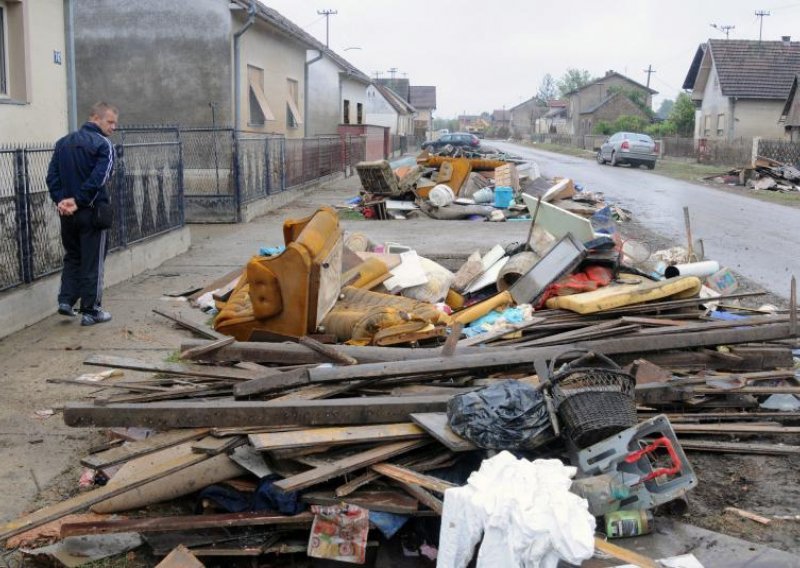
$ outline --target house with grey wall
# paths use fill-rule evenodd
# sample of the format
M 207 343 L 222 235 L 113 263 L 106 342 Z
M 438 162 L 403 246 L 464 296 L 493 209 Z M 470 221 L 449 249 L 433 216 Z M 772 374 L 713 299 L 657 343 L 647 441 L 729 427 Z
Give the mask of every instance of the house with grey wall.
M 591 134 L 594 124 L 599 120 L 594 115 L 599 109 L 608 109 L 608 105 L 620 90 L 640 92 L 644 105 L 648 108 L 652 106 L 652 96 L 659 93 L 654 90 L 633 80 L 628 77 L 612 70 L 608 70 L 603 77 L 598 78 L 579 88 L 565 94 L 568 101 L 567 111 L 568 133 L 574 135 L 580 135 Z M 604 113 L 603 120 L 612 121 L 622 115 L 613 115 L 613 113 Z M 621 109 L 622 113 L 631 110 L 631 108 Z M 642 116 L 646 116 L 643 111 L 639 111 Z
M 344 100 L 365 104 L 367 78 L 301 28 L 268 6 L 249 0 L 138 0 L 134 2 L 120 2 L 116 0 L 82 0 L 76 3 L 72 22 L 75 37 L 76 105 L 80 115 L 96 100 L 108 100 L 121 108 L 121 122 L 128 124 L 178 124 L 185 126 L 234 125 L 237 129 L 257 133 L 273 133 L 296 139 L 313 134 L 336 133 L 336 124 L 342 120 Z

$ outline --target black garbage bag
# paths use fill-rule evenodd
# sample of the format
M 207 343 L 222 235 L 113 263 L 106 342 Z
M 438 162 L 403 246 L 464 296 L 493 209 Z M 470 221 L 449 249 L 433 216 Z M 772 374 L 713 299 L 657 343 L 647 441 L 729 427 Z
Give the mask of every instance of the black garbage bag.
M 514 380 L 503 380 L 479 390 L 455 396 L 448 403 L 447 414 L 450 427 L 457 434 L 484 449 L 505 450 L 518 450 L 533 449 L 553 437 L 552 428 L 543 394 L 528 384 Z

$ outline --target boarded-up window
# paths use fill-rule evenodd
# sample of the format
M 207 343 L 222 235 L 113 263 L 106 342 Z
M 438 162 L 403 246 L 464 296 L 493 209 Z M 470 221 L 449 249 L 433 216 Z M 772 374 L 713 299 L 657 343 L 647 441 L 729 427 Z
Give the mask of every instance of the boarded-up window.
M 343 102 L 343 124 L 350 124 L 350 101 L 346 99 Z
M 275 120 L 274 114 L 270 108 L 264 93 L 264 70 L 248 64 L 247 68 L 248 74 L 249 98 L 249 113 L 248 124 L 252 126 L 263 126 L 266 121 L 271 121 Z
M 717 117 L 717 136 L 724 136 L 725 134 L 726 122 L 724 113 L 720 113 Z
M 303 120 L 302 115 L 299 110 L 299 86 L 297 81 L 292 79 L 287 79 L 287 102 L 286 123 L 288 128 L 295 128 L 303 124 Z
M 364 117 L 363 114 L 363 104 L 361 103 L 357 103 L 357 124 L 363 124 Z
M 705 115 L 704 120 L 704 136 L 708 137 L 711 133 L 711 115 Z

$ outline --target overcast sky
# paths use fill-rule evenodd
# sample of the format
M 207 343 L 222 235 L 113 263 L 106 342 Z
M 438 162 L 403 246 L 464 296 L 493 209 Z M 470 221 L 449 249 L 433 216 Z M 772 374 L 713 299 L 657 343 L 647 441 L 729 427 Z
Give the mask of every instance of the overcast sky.
M 656 109 L 664 98 L 676 98 L 698 45 L 710 38 L 726 37 L 710 24 L 736 26 L 730 33 L 730 39 L 759 39 L 759 19 L 753 14 L 757 9 L 771 12 L 763 21 L 763 40 L 779 40 L 782 35 L 796 35 L 791 39 L 800 41 L 800 3 L 783 0 L 744 1 L 740 0 L 621 0 L 601 2 L 592 0 L 309 0 L 261 0 L 324 42 L 326 37 L 325 18 L 316 11 L 331 8 L 339 13 L 330 17 L 330 46 L 372 78 L 377 70 L 386 78 L 394 67 L 398 77 L 408 77 L 413 85 L 435 85 L 437 89 L 437 117 L 448 118 L 464 113 L 471 114 L 512 107 L 534 95 L 547 72 L 557 79 L 570 67 L 588 70 L 595 77 L 613 69 L 639 82 L 647 83 L 646 67 L 653 65 L 651 87 L 660 93 L 654 97 Z

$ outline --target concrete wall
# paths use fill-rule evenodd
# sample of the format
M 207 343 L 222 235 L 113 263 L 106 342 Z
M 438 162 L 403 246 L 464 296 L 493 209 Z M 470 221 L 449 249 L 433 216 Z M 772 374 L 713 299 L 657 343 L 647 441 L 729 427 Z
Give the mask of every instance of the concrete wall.
M 25 0 L 21 2 L 7 2 L 8 13 L 7 32 L 9 88 L 9 96 L 0 97 L 0 144 L 41 142 L 51 143 L 66 134 L 68 126 L 67 109 L 66 53 L 64 23 L 63 0 Z M 61 64 L 56 63 L 54 51 L 60 52 Z
M 207 125 L 211 123 L 210 101 L 217 103 L 216 120 L 218 124 L 232 124 L 231 34 L 232 26 L 228 3 L 217 0 L 138 0 L 134 2 L 121 2 L 117 0 L 80 0 L 75 3 L 75 28 L 78 123 L 82 122 L 91 104 L 98 100 L 105 100 L 120 107 L 120 122 L 124 124 L 145 123 L 179 123 L 183 125 Z
M 370 85 L 366 90 L 366 106 L 370 124 L 388 127 L 391 133 L 397 133 L 398 125 L 398 113 L 374 86 Z
M 104 287 L 109 287 L 129 279 L 136 275 L 160 265 L 167 260 L 187 251 L 191 243 L 191 234 L 188 226 L 159 236 L 111 253 L 106 259 Z M 0 337 L 8 336 L 55 313 L 57 295 L 60 285 L 60 272 L 0 294 Z
M 369 123 L 369 115 L 367 111 L 367 85 L 361 82 L 352 79 L 343 74 L 340 74 L 341 84 L 341 99 L 339 102 L 340 114 L 339 121 L 341 122 L 343 118 L 343 100 L 350 100 L 350 124 L 358 124 L 357 115 L 357 103 L 362 104 L 362 119 L 361 124 L 365 124 Z M 326 134 L 335 133 L 337 128 L 324 133 Z
M 785 101 L 775 100 L 738 100 L 735 104 L 733 115 L 735 119 L 735 124 L 732 134 L 733 139 L 758 137 L 771 139 L 784 139 L 784 124 L 778 123 Z
M 519 137 L 528 137 L 535 129 L 535 124 L 537 119 L 549 109 L 545 106 L 543 106 L 537 102 L 539 101 L 529 100 L 511 109 L 511 127 L 512 135 Z
M 697 137 L 715 140 L 729 140 L 733 135 L 735 121 L 731 119 L 732 112 L 730 99 L 722 94 L 719 82 L 716 66 L 712 62 L 707 74 L 702 94 L 702 101 L 696 129 Z M 720 134 L 718 126 L 723 128 Z
M 326 56 L 322 59 L 311 64 L 308 69 L 307 136 L 315 136 L 325 134 L 335 134 L 337 125 L 342 122 L 341 99 L 346 98 L 340 91 L 339 67 Z M 309 58 L 312 59 L 318 56 L 318 51 L 309 51 Z M 354 123 L 355 110 L 352 114 Z
M 258 132 L 284 134 L 288 138 L 303 138 L 305 131 L 305 121 L 308 117 L 303 117 L 303 125 L 287 127 L 287 98 L 289 94 L 288 80 L 297 81 L 297 106 L 300 112 L 305 113 L 305 72 L 306 50 L 305 46 L 281 34 L 274 28 L 257 19 L 255 24 L 241 37 L 241 101 L 242 108 L 240 129 Z M 248 125 L 249 111 L 249 91 L 247 73 L 248 64 L 264 70 L 264 93 L 271 110 L 274 115 L 274 120 L 267 120 L 263 126 Z

